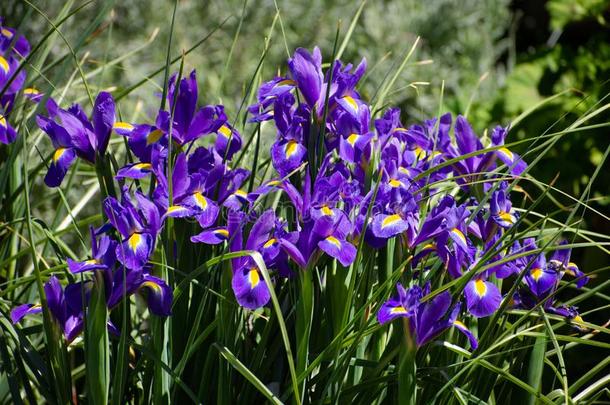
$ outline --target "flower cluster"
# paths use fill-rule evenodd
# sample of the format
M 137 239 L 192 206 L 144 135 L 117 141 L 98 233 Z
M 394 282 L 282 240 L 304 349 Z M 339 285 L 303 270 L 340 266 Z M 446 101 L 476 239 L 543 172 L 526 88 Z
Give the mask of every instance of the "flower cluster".
M 4 25 L 4 20 L 0 16 L 0 143 L 9 144 L 15 141 L 17 134 L 15 130 L 9 123 L 8 118 L 14 106 L 16 98 L 21 91 L 26 98 L 37 102 L 42 96 L 35 88 L 27 88 L 23 89 L 26 79 L 26 71 L 23 69 L 22 62 L 30 53 L 30 45 L 26 38 L 14 29 Z
M 532 308 L 537 305 L 574 319 L 575 309 L 554 305 L 554 293 L 564 273 L 578 277 L 580 287 L 587 279 L 569 259 L 569 251 L 560 246 L 548 263 L 531 238 L 504 247 L 505 236 L 519 224 L 519 215 L 510 202 L 510 179 L 521 175 L 528 166 L 519 155 L 503 146 L 509 129 L 497 126 L 485 142 L 477 136 L 464 116 L 458 116 L 454 123 L 450 114 L 407 127 L 400 122 L 400 110 L 391 107 L 377 120 L 356 88 L 367 67 L 364 60 L 356 67 L 336 61 L 324 73 L 319 48 L 311 52 L 298 48 L 288 63 L 289 72 L 263 84 L 258 91 L 256 103 L 248 108 L 253 123 L 272 122 L 277 133 L 269 154 L 276 174 L 254 189 L 245 188 L 253 173 L 236 165 L 233 158 L 242 147 L 241 134 L 230 124 L 222 105 L 197 107 L 198 93 L 195 71 L 183 78 L 174 75 L 167 84 L 166 109 L 159 110 L 154 123 L 131 123 L 117 120 L 112 95 L 100 92 L 89 119 L 78 104 L 63 110 L 51 98 L 47 104 L 48 116 L 38 116 L 39 127 L 49 135 L 55 149 L 45 181 L 51 187 L 59 186 L 76 157 L 97 166 L 106 153 L 112 131 L 124 138 L 135 161 L 117 170 L 114 177 L 121 186 L 120 199 L 109 195 L 103 203 L 107 224 L 91 231 L 92 257 L 84 262 L 67 261 L 72 273 L 102 272 L 109 310 L 134 292 L 147 291 L 149 311 L 162 317 L 171 314 L 172 290 L 164 280 L 154 276 L 151 261 L 160 235 L 170 217 L 197 222 L 201 230 L 190 238 L 192 243 L 224 246 L 231 252 L 258 251 L 272 277 L 269 285 L 251 255 L 232 259 L 232 287 L 239 305 L 253 310 L 269 303 L 272 284 L 303 271 L 311 271 L 324 260 L 335 260 L 343 267 L 352 266 L 364 245 L 371 252 L 384 248 L 391 239 L 411 261 L 402 281 L 410 286 L 397 285 L 398 295 L 381 305 L 377 317 L 382 324 L 399 317 L 406 318 L 417 345 L 423 345 L 453 326 L 465 334 L 474 348 L 477 340 L 461 320 L 466 316 L 485 317 L 494 313 L 504 299 L 498 279 L 520 280 L 515 297 L 508 297 L 516 308 Z M 50 280 L 45 291 L 59 298 L 49 299 L 49 307 L 70 340 L 82 328 L 82 304 L 72 305 L 71 285 L 62 292 L 56 279 Z M 273 193 L 291 204 L 291 220 L 283 219 L 272 209 L 255 212 L 266 196 Z M 427 297 L 444 280 L 464 278 L 464 287 Z M 13 310 L 13 321 L 40 309 L 28 304 Z M 142 191 L 142 184 L 150 184 L 149 192 Z M 490 195 L 489 203 L 481 195 Z

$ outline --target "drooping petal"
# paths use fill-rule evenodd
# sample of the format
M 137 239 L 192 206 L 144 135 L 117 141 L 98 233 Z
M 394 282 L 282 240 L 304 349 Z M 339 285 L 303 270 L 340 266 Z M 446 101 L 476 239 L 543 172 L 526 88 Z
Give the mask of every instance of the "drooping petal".
M 529 270 L 525 277 L 525 280 L 531 290 L 537 297 L 541 297 L 557 283 L 558 275 L 555 271 L 544 266 L 539 266 L 536 261 Z
M 282 140 L 273 144 L 270 151 L 273 164 L 274 167 L 282 177 L 286 176 L 296 169 L 298 168 L 307 152 L 306 148 L 301 144 L 296 141 L 291 139 L 292 140 Z
M 232 287 L 238 302 L 243 307 L 254 310 L 267 304 L 270 299 L 270 292 L 259 270 L 256 266 L 250 267 L 248 266 L 244 266 L 234 272 L 232 280 Z
M 194 243 L 202 243 L 216 245 L 214 244 L 219 244 L 225 241 L 229 238 L 229 231 L 224 227 L 219 227 L 217 228 L 209 229 L 191 237 L 190 240 Z
M 73 260 L 69 258 L 67 260 L 68 267 L 71 273 L 76 274 L 84 272 L 102 269 L 106 269 L 108 267 L 99 260 L 94 258 L 80 262 Z
M 399 214 L 393 214 L 389 215 L 381 214 L 375 216 L 371 225 L 372 231 L 376 237 L 385 239 L 390 238 L 404 232 L 408 229 L 408 222 L 403 219 Z
M 352 244 L 343 239 L 340 239 L 332 235 L 330 235 L 318 242 L 318 247 L 330 256 L 336 259 L 345 267 L 351 265 L 355 259 L 357 252 L 356 247 Z
M 116 179 L 123 178 L 140 179 L 146 177 L 153 172 L 151 163 L 139 162 L 132 164 L 128 165 L 118 170 L 115 176 Z
M 16 132 L 8 122 L 6 117 L 0 113 L 0 143 L 7 144 L 14 142 L 17 136 Z
M 430 301 L 420 304 L 417 313 L 415 328 L 417 345 L 422 346 L 437 336 L 450 326 L 449 320 L 443 319 L 451 304 L 451 295 L 446 290 L 435 297 Z
M 478 346 L 478 341 L 474 335 L 467 327 L 464 323 L 456 319 L 456 320 L 453 321 L 453 326 L 466 336 L 468 339 L 472 350 L 476 350 Z
M 378 312 L 377 317 L 379 323 L 384 324 L 393 320 L 400 317 L 408 317 L 409 315 L 408 309 L 404 307 L 400 301 L 395 299 L 390 299 L 383 304 Z
M 42 306 L 39 304 L 23 304 L 11 310 L 10 314 L 12 323 L 15 324 L 21 321 L 25 316 L 33 314 L 37 314 L 42 312 Z
M 116 255 L 118 259 L 123 265 L 129 269 L 141 269 L 148 261 L 153 251 L 154 239 L 149 233 L 134 233 L 115 248 Z
M 223 158 L 226 156 L 226 160 L 231 160 L 234 154 L 240 150 L 242 145 L 242 141 L 241 136 L 238 131 L 229 124 L 225 123 L 226 124 L 221 125 L 217 131 L 217 137 L 215 145 L 215 148 L 218 152 Z
M 76 156 L 74 149 L 70 148 L 59 148 L 55 150 L 50 163 L 49 168 L 44 180 L 46 185 L 50 187 L 59 187 L 69 168 L 75 160 Z
M 492 283 L 479 278 L 468 282 L 465 288 L 466 303 L 468 311 L 476 317 L 486 317 L 494 313 L 499 308 L 502 298 L 501 294 L 496 285 Z
M 136 127 L 132 124 L 127 122 L 119 121 L 115 121 L 112 127 L 112 129 L 120 135 L 125 136 L 129 136 L 132 134 Z
M 464 251 L 468 251 L 468 242 L 466 237 L 462 231 L 458 228 L 456 227 L 449 231 L 449 235 L 454 242 Z
M 173 298 L 173 292 L 171 288 L 163 279 L 148 274 L 143 277 L 141 286 L 138 289 L 147 291 L 147 302 L 150 312 L 158 316 L 167 316 L 171 315 L 171 310 Z
M 521 156 L 509 150 L 508 148 L 502 147 L 496 151 L 496 156 L 504 163 L 509 167 L 512 174 L 515 175 L 520 175 L 524 172 L 527 167 L 527 165 Z
M 173 205 L 168 208 L 162 218 L 170 217 L 175 218 L 181 218 L 192 217 L 198 212 L 188 206 L 182 205 Z

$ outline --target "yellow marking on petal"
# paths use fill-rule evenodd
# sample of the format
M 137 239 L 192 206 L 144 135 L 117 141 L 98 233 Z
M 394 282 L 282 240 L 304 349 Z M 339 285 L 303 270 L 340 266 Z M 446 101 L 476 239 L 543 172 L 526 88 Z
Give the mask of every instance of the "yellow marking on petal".
M 55 162 L 59 161 L 67 149 L 65 148 L 59 148 L 54 152 L 52 160 Z
M 285 146 L 285 154 L 286 158 L 289 158 L 296 153 L 298 147 L 298 143 L 296 141 L 292 140 L 290 140 Z
M 509 213 L 504 211 L 500 211 L 498 215 L 502 220 L 512 224 L 514 223 L 514 217 Z
M 181 206 L 175 205 L 171 206 L 167 209 L 167 214 L 175 213 L 176 212 L 185 210 L 185 208 Z
M 580 323 L 584 323 L 584 321 L 580 315 L 578 315 L 573 318 L 572 319 L 573 322 Z
M 10 39 L 13 37 L 13 32 L 12 32 L 6 28 L 2 28 L 1 30 L 1 34 L 7 38 Z
M 531 269 L 530 272 L 532 277 L 536 282 L 540 279 L 543 274 L 543 272 L 541 268 L 533 268 L 535 269 Z
M 113 127 L 114 129 L 125 130 L 130 131 L 134 129 L 134 127 L 132 124 L 125 122 L 118 121 L 114 123 Z
M 467 243 L 466 237 L 464 235 L 458 228 L 454 228 L 451 232 L 459 238 L 462 242 L 462 243 L 466 245 Z
M 138 247 L 141 243 L 142 239 L 141 235 L 137 233 L 133 233 L 128 240 L 128 244 L 132 251 L 136 251 Z
M 487 291 L 487 287 L 484 281 L 480 279 L 479 279 L 475 281 L 475 290 L 477 294 L 479 297 L 483 297 L 486 295 Z
M 134 169 L 143 171 L 144 170 L 151 170 L 152 166 L 150 163 L 138 163 L 133 166 Z
M 407 131 L 406 128 L 402 127 L 398 127 L 394 129 L 393 128 L 392 132 L 403 131 Z
M 263 248 L 268 248 L 272 246 L 276 243 L 276 239 L 274 238 L 270 238 L 263 246 Z
M 41 304 L 37 303 L 39 304 L 35 304 L 30 307 L 29 310 L 37 309 L 42 307 Z
M 250 285 L 252 289 L 256 287 L 259 284 L 260 280 L 260 276 L 259 276 L 257 268 L 253 267 L 254 268 L 251 268 L 248 274 L 248 280 Z
M 0 56 L 0 69 L 2 69 L 6 75 L 7 74 L 8 74 L 10 67 L 6 59 L 2 56 Z
M 328 216 L 333 216 L 334 214 L 332 210 L 327 205 L 323 205 L 320 210 L 323 215 Z
M 357 111 L 358 109 L 358 105 L 356 101 L 350 96 L 347 96 L 343 97 L 343 101 L 344 100 L 355 110 Z
M 194 198 L 197 205 L 203 210 L 204 210 L 208 207 L 208 203 L 206 198 L 199 192 L 195 192 L 193 195 Z
M 163 131 L 159 129 L 156 129 L 152 131 L 146 136 L 146 145 L 148 146 L 155 143 L 159 141 L 163 135 Z
M 392 179 L 389 181 L 389 185 L 394 188 L 397 188 L 403 185 L 402 182 L 396 179 Z
M 462 322 L 458 320 L 454 320 L 453 323 L 455 326 L 460 327 L 466 329 L 467 329 L 466 325 Z
M 498 149 L 498 152 L 504 155 L 510 160 L 514 160 L 514 156 L 512 152 L 508 149 L 504 147 Z
M 281 181 L 276 180 L 272 180 L 267 183 L 268 186 L 275 186 L 281 183 L 279 182 Z
M 231 129 L 228 126 L 224 125 L 218 129 L 218 132 L 226 138 L 230 138 L 232 133 Z
M 162 292 L 161 286 L 158 284 L 152 281 L 149 280 L 142 283 L 141 287 L 148 287 L 152 288 L 155 292 Z
M 36 89 L 34 88 L 25 88 L 23 91 L 24 95 L 37 95 L 41 93 Z
M 277 83 L 276 86 L 290 85 L 294 86 L 296 84 L 293 80 L 289 79 L 285 79 Z
M 399 307 L 395 307 L 390 310 L 390 314 L 406 314 L 407 312 L 407 310 L 402 306 L 397 306 Z
M 4 127 L 2 128 L 7 128 L 7 122 L 5 117 L 1 114 L 0 115 L 0 126 Z
M 329 236 L 326 238 L 326 242 L 327 241 L 334 245 L 338 248 L 341 248 L 341 243 L 338 239 L 333 236 Z
M 222 237 L 228 238 L 229 234 L 228 230 L 224 229 L 218 229 L 214 231 L 214 234 L 224 236 Z
M 567 267 L 571 267 L 578 268 L 578 266 L 573 262 L 569 262 Z
M 393 214 L 385 218 L 382 222 L 381 227 L 384 228 L 392 225 L 402 220 L 401 216 L 397 214 Z
M 430 249 L 434 250 L 436 249 L 436 245 L 432 243 L 428 244 L 426 244 L 423 248 L 422 250 Z
M 414 150 L 414 152 L 417 158 L 420 159 L 424 158 L 426 155 L 426 153 L 421 147 L 417 146 L 416 147 Z
M 83 262 L 87 265 L 91 265 L 98 264 L 99 262 L 99 260 L 95 259 L 90 259 Z
M 244 191 L 240 189 L 239 189 L 234 192 L 235 195 L 243 198 L 247 197 L 247 193 Z
M 399 167 L 398 171 L 405 174 L 410 175 L 410 172 L 408 168 L 403 167 Z
M 360 135 L 353 133 L 347 138 L 348 145 L 349 143 L 353 148 L 355 144 L 360 137 Z

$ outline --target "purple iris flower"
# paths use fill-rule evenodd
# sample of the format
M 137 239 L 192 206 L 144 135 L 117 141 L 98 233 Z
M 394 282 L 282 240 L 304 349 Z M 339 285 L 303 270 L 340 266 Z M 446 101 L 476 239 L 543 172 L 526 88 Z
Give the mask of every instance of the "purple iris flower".
M 117 259 L 127 268 L 137 270 L 146 265 L 153 251 L 156 238 L 161 228 L 161 220 L 158 209 L 155 204 L 150 201 L 140 192 L 135 193 L 137 205 L 133 204 L 125 189 L 121 203 L 113 197 L 107 197 L 103 204 L 105 213 L 109 221 L 122 237 L 121 243 L 116 246 L 115 251 Z
M 81 262 L 78 262 L 68 258 L 67 262 L 69 270 L 74 274 L 96 270 L 103 270 L 110 271 L 116 262 L 116 254 L 115 254 L 117 243 L 107 235 L 101 235 L 98 240 L 95 229 L 91 227 L 90 229 L 90 233 L 92 244 L 92 253 L 91 258 Z
M 287 181 L 283 188 L 297 211 L 300 228 L 296 247 L 283 240 L 282 245 L 291 257 L 302 267 L 306 267 L 309 262 L 317 258 L 318 249 L 338 260 L 344 266 L 348 266 L 354 261 L 357 251 L 353 243 L 348 240 L 355 229 L 348 216 L 338 205 L 341 199 L 342 184 L 347 183 L 342 173 L 336 172 L 329 176 L 326 175 L 333 172 L 330 153 L 324 160 L 311 189 L 315 191 L 312 196 L 309 186 L 309 173 L 305 174 L 304 191 L 303 195 Z
M 219 212 L 219 208 L 217 204 L 205 195 L 208 191 L 206 185 L 205 178 L 202 174 L 198 173 L 189 174 L 186 154 L 180 153 L 177 157 L 173 167 L 172 178 L 172 192 L 173 198 L 171 207 L 169 204 L 169 188 L 168 181 L 165 175 L 165 168 L 161 166 L 155 172 L 157 180 L 157 186 L 153 194 L 154 200 L 164 213 L 163 217 L 186 218 L 196 218 L 202 227 L 207 227 L 211 225 L 215 222 Z
M 283 178 L 299 167 L 307 153 L 306 144 L 307 144 L 310 131 L 310 111 L 308 107 L 302 104 L 295 108 L 294 105 L 294 95 L 287 93 L 276 99 L 274 103 L 274 120 L 278 131 L 276 141 L 270 149 L 270 153 L 274 167 Z
M 64 290 L 56 276 L 52 276 L 44 286 L 44 290 L 49 310 L 54 320 L 61 328 L 67 341 L 72 342 L 82 331 L 84 326 L 83 309 L 87 304 L 89 298 L 92 285 L 92 281 L 81 282 L 68 285 Z M 11 312 L 11 319 L 13 323 L 17 323 L 23 319 L 26 315 L 34 314 L 42 312 L 42 307 L 38 304 L 24 304 L 15 308 Z
M 570 261 L 571 249 L 559 249 L 554 251 L 547 264 L 547 266 L 559 273 L 559 279 L 563 278 L 563 274 L 567 274 L 577 279 L 576 285 L 579 289 L 588 283 L 589 279 L 578 267 L 575 263 Z M 559 246 L 567 245 L 567 241 L 562 241 Z
M 59 108 L 53 99 L 49 99 L 47 103 L 48 117 L 40 115 L 37 118 L 38 125 L 50 138 L 55 149 L 44 182 L 50 187 L 56 187 L 60 185 L 69 168 L 77 156 L 94 165 L 97 154 L 104 156 L 115 120 L 115 105 L 112 96 L 106 92 L 100 92 L 96 99 L 90 121 L 79 104 L 74 104 L 67 110 Z
M 285 94 L 289 94 L 296 86 L 296 82 L 290 78 L 284 77 L 277 77 L 272 80 L 262 84 L 258 90 L 257 99 L 257 103 L 248 107 L 248 111 L 254 116 L 250 119 L 250 122 L 260 122 L 272 119 L 275 115 L 273 106 L 277 99 L 282 98 Z
M 490 202 L 490 216 L 498 225 L 504 228 L 508 228 L 515 224 L 518 217 L 517 213 L 512 210 L 512 205 L 508 195 L 506 193 L 506 184 L 504 181 L 501 187 L 492 194 Z
M 207 106 L 197 109 L 198 89 L 196 74 L 194 70 L 186 77 L 181 79 L 179 84 L 175 83 L 178 75 L 174 74 L 169 80 L 167 98 L 170 111 L 159 111 L 157 119 L 156 128 L 160 130 L 165 134 L 169 134 L 170 124 L 172 129 L 172 140 L 178 144 L 183 145 L 208 134 L 217 133 L 216 147 L 222 156 L 228 151 L 229 159 L 241 146 L 241 138 L 238 132 L 229 125 L 223 106 Z M 170 122 L 173 112 L 173 123 Z
M 14 142 L 17 136 L 16 132 L 7 119 L 13 107 L 14 102 L 17 95 L 24 85 L 26 78 L 26 72 L 24 68 L 17 72 L 23 59 L 28 56 L 30 49 L 30 45 L 26 38 L 14 29 L 4 25 L 4 21 L 0 18 L 0 91 L 2 94 L 0 96 L 0 143 L 8 144 Z M 25 89 L 23 93 L 27 98 L 37 92 L 35 89 Z
M 525 169 L 526 165 L 520 156 L 506 148 L 501 148 L 497 151 L 486 152 L 455 162 L 452 166 L 455 173 L 460 176 L 466 176 L 455 179 L 461 186 L 467 186 L 469 182 L 474 181 L 478 175 L 494 168 L 496 157 L 509 165 L 511 173 L 515 175 L 521 174 Z M 483 150 L 483 146 L 479 138 L 474 132 L 467 120 L 463 116 L 458 116 L 455 123 L 454 133 L 456 141 L 456 146 L 445 143 L 440 143 L 444 153 L 446 153 L 448 158 L 458 158 L 461 156 Z M 503 145 L 507 130 L 501 127 L 498 127 L 493 130 L 491 137 L 491 146 L 495 147 Z
M 78 262 L 68 259 L 68 267 L 72 273 L 81 273 L 89 271 L 103 271 L 105 283 L 107 306 L 111 310 L 125 297 L 138 292 L 146 297 L 149 310 L 154 314 L 160 316 L 170 316 L 173 294 L 171 289 L 164 280 L 149 274 L 146 267 L 130 269 L 124 267 L 114 268 L 117 261 L 117 252 L 120 248 L 117 243 L 107 235 L 103 234 L 98 238 L 94 229 L 91 227 L 92 253 L 92 259 Z
M 467 283 L 464 292 L 466 299 L 466 305 L 469 312 L 476 317 L 486 317 L 494 313 L 499 307 L 502 300 L 502 296 L 497 286 L 491 282 L 487 281 L 481 276 L 478 276 Z
M 391 298 L 382 305 L 377 315 L 378 320 L 382 325 L 398 318 L 408 318 L 410 333 L 414 335 L 417 346 L 421 347 L 438 336 L 450 327 L 454 326 L 468 337 L 472 348 L 476 348 L 477 344 L 476 339 L 463 323 L 457 320 L 460 304 L 456 305 L 449 313 L 451 305 L 451 296 L 448 291 L 443 292 L 427 302 L 421 302 L 422 297 L 430 293 L 430 287 L 428 283 L 423 290 L 418 286 L 413 286 L 406 290 L 399 282 L 396 287 L 398 292 L 398 296 Z
M 170 286 L 162 279 L 151 275 L 144 269 L 138 269 L 136 270 L 121 268 L 114 271 L 108 297 L 107 304 L 110 309 L 114 308 L 124 297 L 127 297 L 137 292 L 145 296 L 147 302 L 147 306 L 150 312 L 158 316 L 170 316 L 173 299 L 173 292 Z

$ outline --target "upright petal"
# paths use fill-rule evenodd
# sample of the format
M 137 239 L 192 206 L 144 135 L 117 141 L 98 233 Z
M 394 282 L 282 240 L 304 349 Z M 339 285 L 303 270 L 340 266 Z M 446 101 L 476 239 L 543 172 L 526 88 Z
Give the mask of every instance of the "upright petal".
M 115 103 L 110 93 L 104 92 L 100 92 L 95 101 L 92 116 L 92 122 L 97 142 L 96 149 L 102 156 L 105 153 L 115 121 Z

